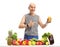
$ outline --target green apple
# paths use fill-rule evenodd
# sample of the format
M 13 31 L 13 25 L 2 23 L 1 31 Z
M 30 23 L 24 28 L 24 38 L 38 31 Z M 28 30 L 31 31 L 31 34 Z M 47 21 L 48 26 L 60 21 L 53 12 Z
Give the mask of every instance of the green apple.
M 46 45 L 49 45 L 49 42 L 46 42 Z
M 34 45 L 37 43 L 35 41 L 31 41 L 31 44 Z

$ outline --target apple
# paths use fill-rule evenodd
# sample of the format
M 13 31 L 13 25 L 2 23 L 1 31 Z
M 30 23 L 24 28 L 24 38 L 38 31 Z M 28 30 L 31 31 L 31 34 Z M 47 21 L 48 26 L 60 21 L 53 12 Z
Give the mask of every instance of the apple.
M 16 45 L 19 45 L 18 41 L 16 41 Z
M 38 41 L 37 40 L 36 45 L 42 45 L 45 44 L 41 41 Z
M 43 42 L 40 41 L 40 43 L 39 41 L 40 45 L 43 45 Z
M 22 45 L 28 45 L 29 40 L 23 40 L 22 43 Z
M 31 41 L 29 39 L 28 44 L 29 45 L 31 45 Z
M 20 42 L 19 45 L 22 45 L 22 42 Z
M 22 41 L 22 45 L 26 45 L 26 41 Z
M 44 45 L 46 43 L 42 40 L 37 40 L 41 43 L 40 44 Z
M 46 45 L 49 45 L 49 42 L 46 42 Z
M 18 45 L 22 45 L 22 41 L 17 42 L 20 44 Z
M 12 43 L 14 45 L 16 45 L 16 40 L 13 40 Z
M 27 46 L 29 41 L 29 40 L 25 40 L 26 44 Z
M 40 45 L 40 44 L 37 40 L 36 45 Z
M 31 44 L 34 45 L 37 43 L 35 41 L 31 41 Z
M 16 45 L 17 44 L 18 45 L 22 45 L 22 39 L 17 39 Z

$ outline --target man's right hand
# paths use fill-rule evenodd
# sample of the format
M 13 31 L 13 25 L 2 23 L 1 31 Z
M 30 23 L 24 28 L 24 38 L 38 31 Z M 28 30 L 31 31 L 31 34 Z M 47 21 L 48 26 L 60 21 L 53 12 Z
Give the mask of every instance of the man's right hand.
M 30 27 L 32 27 L 34 24 L 35 23 L 31 20 L 28 25 Z

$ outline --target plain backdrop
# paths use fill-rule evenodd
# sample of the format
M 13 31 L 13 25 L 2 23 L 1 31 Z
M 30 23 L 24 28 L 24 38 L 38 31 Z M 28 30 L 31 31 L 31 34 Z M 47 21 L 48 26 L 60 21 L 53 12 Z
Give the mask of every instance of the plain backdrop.
M 24 36 L 24 30 L 26 29 L 19 29 L 18 27 L 20 22 L 22 18 L 25 14 L 29 13 L 28 7 L 31 2 L 35 3 L 36 5 L 36 9 L 35 14 L 36 12 L 37 16 L 38 14 L 41 19 L 43 23 L 45 23 L 47 19 L 48 16 L 51 16 L 52 18 L 52 22 L 45 27 L 47 28 L 42 29 L 39 25 L 38 28 L 38 34 L 39 32 L 38 36 L 39 34 L 39 39 L 41 39 L 43 33 L 44 35 L 45 32 L 49 32 L 53 34 L 54 36 L 55 41 L 54 45 L 60 45 L 60 0 L 0 0 L 0 46 L 3 46 L 7 45 L 6 41 L 7 43 L 6 38 L 8 35 L 8 30 L 13 30 L 13 34 L 15 32 L 17 32 L 18 36 L 18 38 L 22 38 L 23 40 Z

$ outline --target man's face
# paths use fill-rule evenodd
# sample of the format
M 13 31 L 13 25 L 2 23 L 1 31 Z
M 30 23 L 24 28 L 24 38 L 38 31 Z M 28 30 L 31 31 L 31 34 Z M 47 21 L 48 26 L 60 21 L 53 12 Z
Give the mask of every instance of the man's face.
M 35 4 L 32 3 L 32 5 L 31 3 L 29 7 L 30 13 L 34 13 L 36 7 Z

